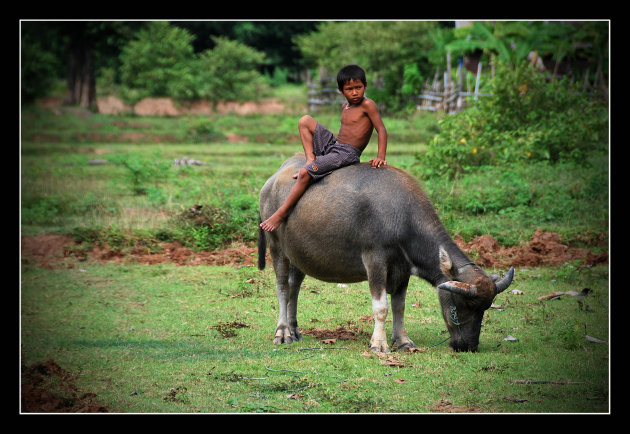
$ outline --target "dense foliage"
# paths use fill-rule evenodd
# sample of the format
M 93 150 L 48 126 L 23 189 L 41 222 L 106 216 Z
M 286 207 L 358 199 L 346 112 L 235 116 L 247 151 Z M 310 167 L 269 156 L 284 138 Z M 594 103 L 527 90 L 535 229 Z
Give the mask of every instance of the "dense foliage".
M 198 55 L 194 53 L 192 43 L 195 37 L 185 29 L 173 26 L 166 22 L 150 22 L 146 28 L 138 32 L 137 38 L 131 41 L 123 48 L 121 56 L 121 82 L 127 99 L 133 100 L 145 97 L 171 97 L 183 99 L 204 98 L 214 101 L 223 100 L 244 100 L 258 98 L 265 86 L 264 78 L 255 68 L 264 62 L 264 54 L 239 42 L 219 37 L 213 38 L 215 44 L 214 48 L 206 50 Z
M 417 65 L 420 73 L 426 77 L 430 74 L 431 66 L 428 61 L 427 54 L 433 47 L 432 30 L 437 28 L 437 22 L 429 21 L 351 21 L 349 22 L 323 22 L 318 26 L 316 31 L 294 38 L 308 65 L 322 67 L 334 76 L 341 66 L 354 63 L 359 64 L 365 69 L 368 76 L 368 93 L 384 108 L 401 107 L 401 89 L 405 65 Z
M 566 79 L 549 81 L 529 64 L 523 64 L 513 67 L 501 63 L 497 68 L 497 73 L 488 90 L 493 94 L 480 99 L 473 107 L 453 115 L 448 115 L 440 121 L 441 132 L 429 143 L 428 152 L 421 159 L 428 175 L 454 175 L 470 171 L 477 166 L 502 164 L 508 162 L 545 160 L 554 163 L 561 159 L 585 164 L 590 154 L 608 150 L 608 112 L 606 107 L 596 100 L 590 98 L 578 89 L 574 89 Z
M 369 96 L 379 103 L 382 111 L 396 112 L 415 105 L 414 98 L 437 69 L 444 71 L 447 51 L 451 53 L 452 66 L 455 70 L 463 55 L 480 55 L 485 66 L 494 57 L 512 62 L 523 60 L 534 51 L 549 64 L 550 72 L 568 73 L 571 64 L 580 66 L 571 73 L 579 80 L 589 67 L 592 72 L 599 68 L 604 78 L 608 73 L 608 43 L 609 23 L 605 21 L 585 21 L 577 23 L 546 21 L 473 22 L 470 26 L 455 28 L 453 21 L 191 21 L 184 22 L 150 21 L 30 22 L 21 23 L 22 82 L 23 98 L 31 98 L 43 95 L 55 80 L 62 80 L 67 76 L 68 48 L 78 39 L 85 39 L 90 52 L 97 89 L 120 92 L 130 103 L 144 96 L 166 96 L 175 98 L 242 99 L 263 97 L 267 86 L 303 80 L 307 69 L 317 78 L 322 71 L 331 76 L 344 64 L 359 63 L 368 72 Z

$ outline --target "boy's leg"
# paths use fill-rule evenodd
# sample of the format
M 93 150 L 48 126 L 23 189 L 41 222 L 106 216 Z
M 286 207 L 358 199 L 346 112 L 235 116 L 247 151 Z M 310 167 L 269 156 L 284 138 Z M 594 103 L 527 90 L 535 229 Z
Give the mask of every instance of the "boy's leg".
M 265 230 L 271 232 L 275 230 L 286 218 L 289 212 L 303 194 L 308 187 L 311 180 L 311 175 L 302 167 L 298 173 L 297 181 L 291 189 L 285 201 L 272 216 L 260 224 L 260 227 Z
M 313 136 L 317 125 L 317 121 L 310 116 L 306 115 L 299 120 L 298 127 L 299 132 L 306 158 L 306 164 L 311 163 L 316 159 L 314 152 L 313 140 Z

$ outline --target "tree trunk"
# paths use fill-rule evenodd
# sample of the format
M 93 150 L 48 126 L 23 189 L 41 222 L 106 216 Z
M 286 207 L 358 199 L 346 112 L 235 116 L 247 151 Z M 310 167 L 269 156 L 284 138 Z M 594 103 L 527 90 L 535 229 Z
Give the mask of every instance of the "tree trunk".
M 67 105 L 76 105 L 97 112 L 95 80 L 91 45 L 87 36 L 85 23 L 76 22 L 73 27 L 70 33 L 66 98 L 64 102 Z

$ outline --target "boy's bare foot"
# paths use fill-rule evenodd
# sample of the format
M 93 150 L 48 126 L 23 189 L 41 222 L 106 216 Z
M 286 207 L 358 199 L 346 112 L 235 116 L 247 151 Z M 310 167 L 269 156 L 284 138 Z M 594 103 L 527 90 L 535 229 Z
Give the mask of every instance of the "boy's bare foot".
M 271 217 L 260 224 L 260 227 L 264 230 L 270 232 L 272 232 L 279 227 L 280 224 L 284 221 L 284 217 L 280 215 L 277 214 L 279 213 L 274 213 Z

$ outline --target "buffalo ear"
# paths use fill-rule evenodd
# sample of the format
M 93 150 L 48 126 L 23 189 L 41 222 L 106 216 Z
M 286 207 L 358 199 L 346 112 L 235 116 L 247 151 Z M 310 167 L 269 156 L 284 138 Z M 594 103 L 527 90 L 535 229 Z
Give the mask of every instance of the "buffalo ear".
M 440 269 L 445 275 L 451 279 L 456 278 L 452 270 L 453 266 L 452 262 L 449 255 L 444 248 L 440 245 L 439 249 Z

